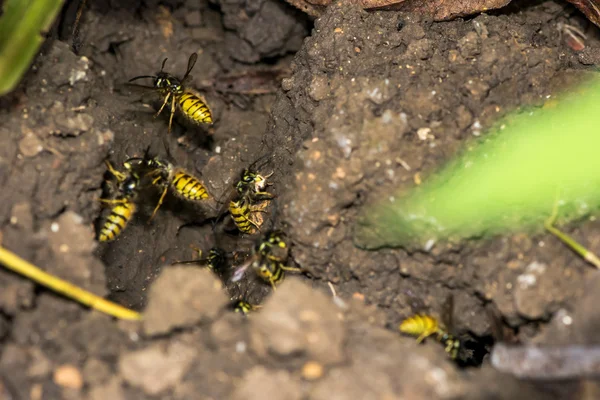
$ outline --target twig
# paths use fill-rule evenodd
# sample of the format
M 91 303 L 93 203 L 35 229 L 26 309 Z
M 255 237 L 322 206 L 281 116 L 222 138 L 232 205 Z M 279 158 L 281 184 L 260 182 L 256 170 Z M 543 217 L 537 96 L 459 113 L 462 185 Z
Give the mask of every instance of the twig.
M 588 250 L 574 239 L 570 236 L 560 230 L 553 225 L 558 213 L 558 202 L 555 202 L 551 216 L 545 221 L 544 226 L 546 230 L 547 230 L 558 238 L 576 253 L 581 256 L 585 260 L 596 267 L 596 268 L 600 268 L 600 259 L 592 252 Z
M 332 293 L 333 297 L 338 297 L 334 287 L 332 283 L 329 280 L 328 285 Z

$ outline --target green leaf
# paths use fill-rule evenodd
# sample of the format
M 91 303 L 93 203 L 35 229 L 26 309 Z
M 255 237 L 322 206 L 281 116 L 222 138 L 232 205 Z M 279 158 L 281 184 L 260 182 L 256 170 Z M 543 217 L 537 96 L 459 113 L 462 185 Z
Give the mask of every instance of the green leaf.
M 600 136 L 597 131 L 600 124 L 600 78 L 596 74 L 592 79 L 568 93 L 549 100 L 545 107 L 512 113 L 479 141 L 469 143 L 465 150 L 438 173 L 428 178 L 421 186 L 402 192 L 391 193 L 388 198 L 365 207 L 358 219 L 354 234 L 355 245 L 365 248 L 394 247 L 422 248 L 441 240 L 457 241 L 464 238 L 499 234 L 511 231 L 535 231 L 543 229 L 544 222 L 552 212 L 554 205 L 558 204 L 561 217 L 567 219 L 581 218 L 600 209 Z
M 44 39 L 41 34 L 49 29 L 62 5 L 63 0 L 7 0 L 4 9 L 4 13 L 0 19 L 0 96 L 14 89 L 31 63 Z

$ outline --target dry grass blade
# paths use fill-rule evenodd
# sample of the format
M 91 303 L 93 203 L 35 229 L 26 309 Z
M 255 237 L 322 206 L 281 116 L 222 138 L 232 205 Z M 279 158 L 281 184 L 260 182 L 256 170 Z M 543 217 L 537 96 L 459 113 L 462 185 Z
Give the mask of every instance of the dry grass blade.
M 600 26 L 600 0 L 567 0 L 574 5 L 592 22 L 596 25 Z
M 356 4 L 367 10 L 401 10 L 414 12 L 429 16 L 435 20 L 445 20 L 473 14 L 503 7 L 508 4 L 512 0 L 465 0 L 461 1 L 443 0 L 430 0 L 426 1 L 420 0 L 359 0 Z M 333 0 L 286 0 L 288 3 L 314 17 L 322 15 L 325 10 L 326 6 L 331 4 Z
M 132 320 L 137 320 L 141 319 L 141 314 L 109 301 L 59 278 L 47 273 L 2 247 L 0 247 L 0 264 L 3 264 L 7 269 L 26 277 L 39 284 L 80 303 L 104 313 L 121 319 Z

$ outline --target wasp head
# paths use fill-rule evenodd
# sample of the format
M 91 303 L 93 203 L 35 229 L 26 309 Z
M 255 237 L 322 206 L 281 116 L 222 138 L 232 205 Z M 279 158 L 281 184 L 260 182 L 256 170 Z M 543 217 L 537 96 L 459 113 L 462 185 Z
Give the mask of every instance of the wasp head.
M 221 248 L 214 247 L 210 249 L 208 257 L 211 267 L 218 272 L 220 270 L 227 265 L 226 264 L 227 261 L 225 252 Z
M 265 256 L 273 252 L 274 248 L 278 248 L 282 249 L 287 250 L 287 244 L 285 241 L 285 234 L 280 231 L 272 231 L 267 233 L 262 241 L 257 245 L 256 251 L 260 254 Z
M 154 85 L 157 90 L 161 93 L 165 95 L 169 93 L 176 95 L 180 95 L 184 92 L 183 87 L 179 79 L 165 72 L 159 72 L 154 81 Z

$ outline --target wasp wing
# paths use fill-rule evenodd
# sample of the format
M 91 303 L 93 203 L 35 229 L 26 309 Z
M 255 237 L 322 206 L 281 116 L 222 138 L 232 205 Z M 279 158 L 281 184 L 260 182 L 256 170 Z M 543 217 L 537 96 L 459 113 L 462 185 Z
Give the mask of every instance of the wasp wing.
M 198 54 L 194 52 L 194 53 L 191 54 L 189 58 L 188 63 L 187 69 L 185 74 L 181 80 L 181 82 L 184 82 L 188 78 L 191 71 L 195 65 L 196 62 L 198 57 Z

